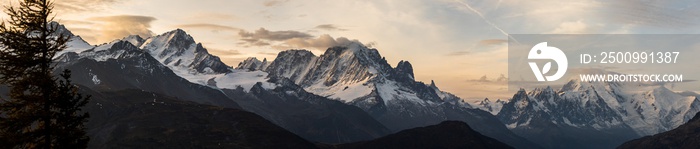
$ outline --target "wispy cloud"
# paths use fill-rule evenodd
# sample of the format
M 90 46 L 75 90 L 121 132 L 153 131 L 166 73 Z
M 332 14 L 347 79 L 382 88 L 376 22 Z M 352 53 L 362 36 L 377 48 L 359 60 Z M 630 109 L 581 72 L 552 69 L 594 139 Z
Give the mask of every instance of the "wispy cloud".
M 97 22 L 100 32 L 98 37 L 97 35 L 97 42 L 107 42 L 116 39 L 124 37 L 130 35 L 139 35 L 143 37 L 149 37 L 153 35 L 153 33 L 150 29 L 152 22 L 156 20 L 156 18 L 149 16 L 122 15 L 113 16 L 95 17 L 89 18 L 89 20 Z
M 323 24 L 319 25 L 313 28 L 316 29 L 330 31 L 347 31 L 347 29 L 341 28 L 336 25 L 332 24 Z
M 494 23 L 488 19 L 479 11 L 475 9 L 470 5 L 467 3 L 463 2 L 459 0 L 453 0 L 456 2 L 463 5 L 464 6 L 471 11 L 475 13 L 479 17 L 492 27 L 496 29 L 502 33 L 503 35 L 507 36 L 511 39 L 512 39 L 517 42 L 517 40 L 511 37 L 509 33 L 502 29 Z
M 213 32 L 230 31 L 241 31 L 241 29 L 229 26 L 220 25 L 216 24 L 200 23 L 196 23 L 192 24 L 186 24 L 176 25 L 175 27 L 179 28 L 190 29 L 202 29 L 209 30 Z
M 307 33 L 296 31 L 291 30 L 283 31 L 270 31 L 264 28 L 261 28 L 253 32 L 244 31 L 244 30 L 240 31 L 239 34 L 242 37 L 246 39 L 268 40 L 273 41 L 283 41 L 285 40 L 297 38 L 306 39 L 313 37 L 313 36 Z
M 281 50 L 293 49 L 308 48 L 323 51 L 330 47 L 346 45 L 352 43 L 358 43 L 363 44 L 358 40 L 351 40 L 345 37 L 334 38 L 328 34 L 324 34 L 316 38 L 308 39 L 300 38 L 296 38 L 287 40 L 282 44 L 274 46 L 274 48 Z M 373 42 L 370 46 L 374 44 Z
M 55 6 L 56 12 L 63 13 L 73 13 L 86 12 L 103 10 L 109 8 L 109 6 L 113 4 L 118 3 L 129 1 L 130 0 L 61 0 L 55 2 Z
M 588 33 L 589 31 L 588 25 L 584 23 L 580 20 L 572 22 L 564 22 L 559 25 L 560 26 L 547 33 L 554 34 L 579 34 Z

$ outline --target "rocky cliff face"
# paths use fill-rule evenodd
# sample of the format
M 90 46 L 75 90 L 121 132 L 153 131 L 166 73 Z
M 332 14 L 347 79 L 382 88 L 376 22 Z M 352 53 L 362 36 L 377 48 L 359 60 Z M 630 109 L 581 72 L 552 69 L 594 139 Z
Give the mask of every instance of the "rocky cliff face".
M 203 47 L 201 43 L 196 43 L 192 37 L 180 29 L 178 29 L 146 39 L 140 46 L 140 48 L 147 51 L 155 58 L 165 65 L 170 67 L 173 69 L 193 69 L 200 73 L 223 73 L 230 72 L 230 68 L 226 65 L 216 56 L 209 54 L 207 50 Z
M 614 147 L 627 140 L 641 136 L 654 134 L 675 128 L 689 120 L 692 114 L 697 112 L 700 103 L 695 96 L 684 96 L 674 92 L 662 86 L 648 85 L 629 83 L 616 83 L 584 82 L 572 80 L 557 91 L 549 87 L 542 89 L 535 89 L 529 92 L 522 90 L 515 94 L 509 102 L 504 104 L 497 116 L 512 130 L 520 135 L 550 148 L 557 148 L 575 146 L 579 146 L 583 148 L 609 148 Z
M 436 124 L 446 120 L 457 120 L 466 122 L 479 132 L 515 146 L 529 148 L 537 146 L 511 132 L 491 114 L 474 108 L 463 102 L 458 97 L 438 89 L 436 85 L 429 85 L 415 80 L 412 65 L 407 61 L 402 61 L 393 67 L 379 54 L 378 50 L 369 48 L 357 43 L 328 48 L 323 55 L 317 56 L 308 51 L 302 50 L 290 50 L 281 52 L 266 70 L 271 76 L 288 78 L 308 92 L 361 108 L 373 117 L 393 131 Z

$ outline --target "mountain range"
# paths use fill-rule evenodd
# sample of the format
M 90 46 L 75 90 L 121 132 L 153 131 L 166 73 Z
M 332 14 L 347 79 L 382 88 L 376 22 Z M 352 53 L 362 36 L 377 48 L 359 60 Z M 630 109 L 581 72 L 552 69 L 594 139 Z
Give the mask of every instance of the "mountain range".
M 86 109 L 95 115 L 88 124 L 88 134 L 93 138 L 90 148 L 154 147 L 271 148 L 366 148 L 408 145 L 412 147 L 460 148 L 466 145 L 481 148 L 612 148 L 628 140 L 673 129 L 689 121 L 700 109 L 700 101 L 694 96 L 688 96 L 658 86 L 624 83 L 592 83 L 573 80 L 557 91 L 549 87 L 530 91 L 520 90 L 510 100 L 482 101 L 476 104 L 467 103 L 453 94 L 440 90 L 435 82 L 426 83 L 415 80 L 412 63 L 403 60 L 394 66 L 390 65 L 377 49 L 370 48 L 358 42 L 330 47 L 322 54 L 318 56 L 307 50 L 297 49 L 281 51 L 274 60 L 248 58 L 235 67 L 228 66 L 183 30 L 178 29 L 147 38 L 134 35 L 93 46 L 60 25 L 59 32 L 70 37 L 67 48 L 55 57 L 56 70 L 68 69 L 73 72 L 73 79 L 81 88 L 81 92 L 96 96 Z M 402 141 L 411 141 L 417 144 L 396 144 Z M 450 143 L 458 140 L 454 138 L 462 138 L 466 142 Z M 437 147 L 425 142 L 432 139 Z
M 584 82 L 573 79 L 556 91 L 550 87 L 544 88 L 537 88 L 528 92 L 522 89 L 516 93 L 509 102 L 491 102 L 487 99 L 474 104 L 486 110 L 500 110 L 498 111 L 491 111 L 515 133 L 548 148 L 576 147 L 585 148 L 613 148 L 628 140 L 640 137 L 668 131 L 688 122 L 694 114 L 700 111 L 700 100 L 695 96 L 672 91 L 664 86 L 637 83 L 601 82 Z
M 438 124 L 446 120 L 458 120 L 467 122 L 474 129 L 486 135 L 515 146 L 534 148 L 538 146 L 511 132 L 493 116 L 485 112 L 471 107 L 456 96 L 439 90 L 434 84 L 428 85 L 414 80 L 412 67 L 409 62 L 403 61 L 394 69 L 381 57 L 376 49 L 370 49 L 359 43 L 329 48 L 323 56 L 316 56 L 305 50 L 291 50 L 280 52 L 277 59 L 269 63 L 252 58 L 243 62 L 236 68 L 227 66 L 216 56 L 209 54 L 201 43 L 196 43 L 193 38 L 182 30 L 178 29 L 145 39 L 138 36 L 130 36 L 107 43 L 89 47 L 79 36 L 72 36 L 67 50 L 56 57 L 56 70 L 68 69 L 72 71 L 74 82 L 95 92 L 104 94 L 131 90 L 168 96 L 183 101 L 226 108 L 239 109 L 252 112 L 281 127 L 307 140 L 314 142 L 335 144 L 370 140 L 403 130 L 411 128 Z M 293 60 L 308 62 L 289 66 Z M 72 35 L 68 29 L 61 29 L 62 33 Z

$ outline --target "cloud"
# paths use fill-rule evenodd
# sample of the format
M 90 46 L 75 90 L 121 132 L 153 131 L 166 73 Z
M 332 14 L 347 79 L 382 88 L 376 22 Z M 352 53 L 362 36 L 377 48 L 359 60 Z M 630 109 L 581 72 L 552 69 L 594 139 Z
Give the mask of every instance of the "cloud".
M 193 24 L 185 24 L 177 25 L 174 27 L 181 28 L 200 29 L 211 30 L 212 32 L 231 31 L 241 31 L 241 29 L 229 26 L 219 25 L 215 24 L 201 23 L 195 23 Z
M 587 33 L 588 31 L 588 25 L 584 23 L 580 20 L 573 22 L 564 22 L 562 23 L 556 28 L 552 31 L 551 31 L 548 33 L 555 34 L 578 34 Z
M 307 39 L 313 37 L 313 36 L 307 33 L 296 31 L 289 30 L 285 31 L 270 31 L 264 28 L 261 28 L 253 32 L 250 32 L 242 30 L 239 33 L 240 36 L 246 39 L 264 40 L 277 41 L 282 41 L 291 39 L 296 38 Z
M 334 39 L 334 38 L 327 34 L 323 34 L 317 38 L 307 39 L 299 38 L 295 38 L 284 41 L 284 43 L 273 47 L 280 50 L 292 49 L 309 48 L 323 51 L 330 47 L 346 45 L 352 43 L 358 43 L 363 44 L 358 40 L 351 40 L 345 37 L 339 37 Z M 370 46 L 375 44 L 373 42 Z
M 484 75 L 478 79 L 474 79 L 468 80 L 466 81 L 471 82 L 490 83 L 502 83 L 508 81 L 508 79 L 504 74 L 500 74 L 500 76 L 499 77 L 495 79 L 491 79 Z
M 76 27 L 66 26 L 72 33 L 79 36 L 83 39 L 89 43 L 97 43 L 97 38 L 95 34 L 94 33 L 99 31 L 96 31 L 96 30 L 88 28 L 82 28 Z
M 94 25 L 95 23 L 87 21 L 75 20 L 63 20 L 61 19 L 56 21 L 58 22 L 65 25 Z
M 264 28 L 261 28 L 253 32 L 243 30 L 239 31 L 239 36 L 243 39 L 237 44 L 247 47 L 251 47 L 255 46 L 259 47 L 272 45 L 278 48 L 285 47 L 289 47 L 299 45 L 314 45 L 317 43 L 312 41 L 310 43 L 306 40 L 310 40 L 314 37 L 312 35 L 303 32 L 290 30 L 282 31 L 271 31 Z M 286 44 L 284 45 L 273 45 L 275 44 Z
M 320 25 L 319 25 L 313 28 L 315 28 L 316 29 L 330 31 L 345 31 L 348 29 L 344 29 L 337 26 L 333 24 L 322 24 Z
M 100 30 L 99 36 L 97 38 L 98 42 L 107 42 L 112 40 L 117 39 L 130 35 L 138 35 L 144 37 L 149 37 L 153 35 L 153 33 L 150 29 L 152 22 L 156 20 L 156 18 L 148 16 L 122 15 L 118 15 L 116 16 L 111 16 L 97 17 L 89 18 L 89 20 L 97 22 Z
M 113 4 L 127 1 L 129 0 L 61 0 L 54 3 L 55 7 L 55 12 L 62 13 L 74 13 L 78 12 L 95 11 L 102 10 Z
M 238 44 L 243 46 L 246 47 L 250 47 L 257 46 L 255 47 L 267 46 L 272 45 L 269 42 L 263 41 L 259 39 L 240 39 L 244 42 L 239 42 Z

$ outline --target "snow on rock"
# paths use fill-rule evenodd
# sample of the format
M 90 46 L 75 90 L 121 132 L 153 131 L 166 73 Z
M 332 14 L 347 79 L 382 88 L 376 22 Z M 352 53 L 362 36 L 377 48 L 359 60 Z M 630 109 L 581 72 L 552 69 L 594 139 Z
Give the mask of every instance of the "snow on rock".
M 135 43 L 140 43 L 140 48 L 146 51 L 163 64 L 172 69 L 194 70 L 200 73 L 229 73 L 231 68 L 222 62 L 219 57 L 209 54 L 208 52 L 201 43 L 196 43 L 192 37 L 184 31 L 180 29 L 178 29 L 163 34 L 151 37 L 142 42 L 138 42 L 138 36 L 131 36 L 123 39 L 132 42 L 131 40 L 136 40 Z M 214 72 L 205 72 L 206 68 L 210 69 Z
M 505 123 L 523 123 L 525 118 L 541 115 L 550 115 L 553 123 L 562 124 L 577 127 L 590 127 L 600 130 L 623 127 L 629 127 L 641 136 L 651 135 L 673 129 L 688 121 L 692 116 L 700 110 L 700 101 L 694 96 L 684 96 L 663 86 L 628 82 L 624 83 L 612 82 L 607 83 L 597 82 L 584 82 L 574 79 L 567 83 L 559 91 L 554 91 L 549 87 L 545 89 L 535 89 L 524 95 L 524 89 L 518 92 L 509 103 L 504 104 L 504 109 L 498 114 Z M 490 103 L 483 103 L 482 107 L 486 107 Z
M 238 87 L 242 87 L 245 91 L 249 91 L 256 83 L 261 82 L 263 88 L 268 89 L 275 89 L 278 85 L 271 83 L 267 82 L 268 78 L 267 79 L 268 74 L 264 72 L 260 71 L 248 71 L 234 70 L 233 72 L 228 74 L 224 74 L 220 76 L 215 78 L 218 87 L 223 88 L 234 89 Z
M 269 63 L 266 58 L 261 61 L 254 57 L 250 57 L 241 62 L 240 62 L 238 66 L 234 69 L 238 69 L 257 70 L 262 70 L 264 71 L 269 65 Z
M 94 46 L 91 45 L 79 36 L 75 35 L 63 25 L 60 24 L 56 22 L 51 22 L 50 24 L 51 26 L 55 26 L 57 27 L 56 31 L 58 34 L 62 34 L 67 37 L 68 37 L 68 41 L 66 43 L 66 47 L 64 50 L 60 51 L 55 54 L 54 58 L 56 58 L 60 56 L 65 53 L 71 52 L 80 53 L 87 50 L 92 49 Z
M 471 103 L 472 106 L 488 112 L 494 115 L 497 115 L 500 111 L 505 103 L 507 103 L 507 101 L 505 101 L 498 99 L 496 101 L 492 101 L 487 98 L 481 101 L 477 101 L 473 103 Z
M 98 75 L 90 74 L 92 76 L 92 80 L 95 85 L 99 85 L 101 82 L 101 80 L 96 76 Z
M 452 94 L 439 90 L 434 84 L 430 85 L 415 80 L 412 65 L 407 61 L 401 61 L 394 67 L 388 64 L 386 60 L 379 54 L 378 50 L 369 48 L 356 42 L 328 48 L 322 55 L 318 56 L 306 50 L 289 50 L 280 52 L 275 60 L 265 70 L 273 77 L 283 77 L 288 78 L 309 92 L 367 109 L 380 103 L 388 107 L 394 107 L 398 110 L 409 106 L 401 104 L 410 104 L 418 107 L 428 105 L 435 105 L 447 103 L 463 107 L 472 108 L 468 103 L 464 103 L 460 98 Z M 249 62 L 243 62 L 242 66 L 259 63 L 249 58 Z

